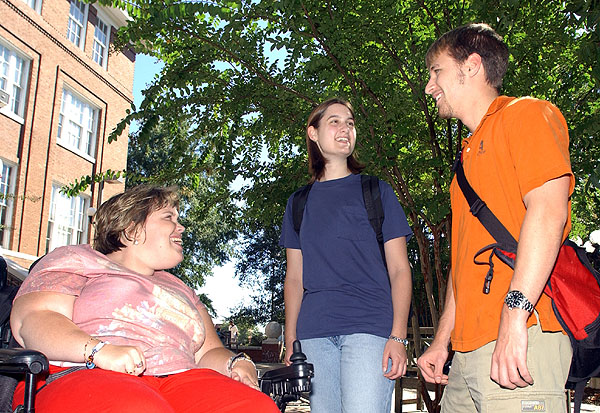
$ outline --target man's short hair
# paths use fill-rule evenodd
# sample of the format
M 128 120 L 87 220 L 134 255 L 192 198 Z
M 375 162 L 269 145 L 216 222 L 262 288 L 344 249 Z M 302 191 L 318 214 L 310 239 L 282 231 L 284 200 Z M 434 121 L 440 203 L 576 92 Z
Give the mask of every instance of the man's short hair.
M 96 230 L 94 240 L 94 249 L 104 254 L 118 251 L 125 246 L 122 241 L 122 237 L 131 241 L 131 235 L 138 227 L 143 227 L 148 216 L 153 212 L 167 206 L 178 208 L 179 202 L 178 191 L 176 187 L 163 187 L 145 184 L 134 187 L 112 197 L 100 206 L 94 217 Z
M 509 53 L 507 45 L 503 42 L 502 37 L 495 32 L 490 26 L 484 23 L 470 23 L 452 30 L 444 34 L 431 45 L 426 55 L 426 64 L 429 69 L 431 61 L 441 53 L 447 51 L 450 56 L 460 64 L 464 62 L 472 53 L 476 53 L 480 55 L 485 71 L 486 81 L 499 92 L 502 85 L 502 81 L 507 69 Z

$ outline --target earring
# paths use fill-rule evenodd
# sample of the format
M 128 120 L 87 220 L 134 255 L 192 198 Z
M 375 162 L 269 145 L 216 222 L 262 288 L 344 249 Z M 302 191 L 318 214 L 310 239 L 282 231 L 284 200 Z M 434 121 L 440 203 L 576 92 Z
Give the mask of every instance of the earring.
M 139 242 L 136 238 L 133 243 L 134 245 L 138 245 L 139 243 Z

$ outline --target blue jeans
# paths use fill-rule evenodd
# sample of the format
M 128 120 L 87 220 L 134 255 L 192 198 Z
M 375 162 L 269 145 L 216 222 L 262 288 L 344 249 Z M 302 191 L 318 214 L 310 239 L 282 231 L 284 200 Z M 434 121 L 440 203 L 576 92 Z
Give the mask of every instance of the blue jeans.
M 311 413 L 320 413 L 353 412 L 360 413 L 389 413 L 391 409 L 391 400 L 395 382 L 383 376 L 382 365 L 383 352 L 387 339 L 375 335 L 358 333 L 354 334 L 301 340 L 302 348 L 307 357 L 307 362 L 314 364 L 314 376 L 310 398 Z

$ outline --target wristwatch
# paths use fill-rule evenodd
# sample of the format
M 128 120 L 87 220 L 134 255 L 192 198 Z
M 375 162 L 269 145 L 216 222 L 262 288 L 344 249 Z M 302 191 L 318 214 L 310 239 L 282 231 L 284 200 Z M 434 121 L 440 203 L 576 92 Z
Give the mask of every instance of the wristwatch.
M 519 308 L 524 310 L 530 313 L 534 310 L 534 305 L 527 299 L 523 293 L 517 290 L 512 290 L 507 293 L 504 301 L 510 310 L 515 308 Z
M 405 338 L 400 338 L 396 336 L 392 335 L 391 335 L 387 338 L 389 339 L 396 342 L 403 344 L 406 348 L 407 346 L 408 348 L 409 340 Z

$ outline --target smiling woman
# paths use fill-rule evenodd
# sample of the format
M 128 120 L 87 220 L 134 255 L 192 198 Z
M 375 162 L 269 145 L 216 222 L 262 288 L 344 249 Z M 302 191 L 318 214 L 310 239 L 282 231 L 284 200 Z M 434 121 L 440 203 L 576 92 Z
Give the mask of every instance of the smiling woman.
M 100 206 L 96 216 L 96 234 L 93 250 L 88 244 L 58 248 L 43 258 L 35 267 L 18 292 L 11 317 L 12 332 L 22 346 L 44 352 L 52 362 L 49 379 L 41 382 L 36 402 L 38 409 L 45 412 L 176 412 L 185 411 L 206 412 L 221 411 L 278 412 L 277 407 L 268 397 L 257 390 L 257 374 L 252 362 L 225 349 L 217 336 L 210 316 L 193 291 L 177 278 L 163 270 L 175 266 L 183 259 L 181 235 L 185 228 L 178 223 L 178 198 L 176 189 L 151 186 L 138 186 L 112 198 Z M 23 400 L 24 387 L 22 382 L 15 393 L 14 405 Z
M 390 185 L 378 180 L 381 203 L 385 218 L 381 228 L 386 260 L 383 260 L 376 234 L 369 222 L 360 172 L 364 167 L 353 154 L 357 139 L 354 112 L 350 103 L 342 99 L 332 98 L 315 107 L 308 118 L 306 133 L 311 181 L 303 212 L 302 224 L 298 229 L 294 209 L 298 199 L 294 194 L 289 198 L 284 216 L 280 244 L 286 248 L 287 264 L 284 291 L 286 317 L 286 363 L 291 363 L 292 343 L 297 339 L 301 341 L 303 350 L 314 367 L 310 404 L 312 413 L 351 412 L 389 412 L 394 380 L 405 373 L 407 356 L 405 347 L 408 315 L 412 286 L 405 242 L 412 233 L 401 207 Z M 295 193 L 304 192 L 306 186 Z

